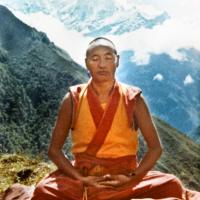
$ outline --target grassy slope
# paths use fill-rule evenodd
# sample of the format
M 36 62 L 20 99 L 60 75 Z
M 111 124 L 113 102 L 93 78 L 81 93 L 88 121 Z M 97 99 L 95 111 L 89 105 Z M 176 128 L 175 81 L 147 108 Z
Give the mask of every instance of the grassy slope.
M 198 190 L 200 190 L 200 159 L 199 155 L 200 149 L 200 145 L 196 143 L 180 132 L 176 129 L 173 128 L 163 121 L 157 118 L 155 118 L 155 123 L 160 134 L 161 139 L 164 149 L 163 155 L 157 164 L 157 168 L 165 172 L 172 173 L 179 177 L 184 183 L 187 187 Z
M 17 182 L 20 183 L 27 185 L 31 185 L 36 183 L 43 177 L 56 168 L 53 164 L 48 164 L 42 161 L 42 159 L 38 157 L 39 158 L 34 158 L 34 159 L 26 155 L 8 154 L 2 154 L 0 157 L 0 193 L 6 189 L 6 188 L 12 184 Z

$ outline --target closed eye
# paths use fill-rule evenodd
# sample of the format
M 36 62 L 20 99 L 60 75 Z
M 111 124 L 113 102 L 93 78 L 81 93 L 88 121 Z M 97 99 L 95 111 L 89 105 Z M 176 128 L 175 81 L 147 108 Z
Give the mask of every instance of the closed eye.
M 89 59 L 92 61 L 98 61 L 99 59 L 99 57 L 98 56 L 94 56 Z

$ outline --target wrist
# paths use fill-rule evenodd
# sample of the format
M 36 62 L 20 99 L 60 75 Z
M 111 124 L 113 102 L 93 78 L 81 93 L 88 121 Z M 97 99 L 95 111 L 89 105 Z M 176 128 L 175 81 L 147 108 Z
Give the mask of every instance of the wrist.
M 84 175 L 83 177 L 80 173 L 76 173 L 74 176 L 75 179 L 80 181 L 83 182 L 84 180 Z

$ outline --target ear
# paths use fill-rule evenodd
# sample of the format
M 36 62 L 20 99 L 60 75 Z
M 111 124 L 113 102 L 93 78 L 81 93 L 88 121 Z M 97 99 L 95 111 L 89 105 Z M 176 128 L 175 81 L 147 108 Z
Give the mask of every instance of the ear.
M 89 70 L 88 67 L 88 61 L 86 56 L 85 60 L 85 64 L 87 69 Z
M 116 62 L 115 60 L 116 65 L 116 69 L 118 67 L 119 63 L 120 56 L 118 54 L 116 57 Z

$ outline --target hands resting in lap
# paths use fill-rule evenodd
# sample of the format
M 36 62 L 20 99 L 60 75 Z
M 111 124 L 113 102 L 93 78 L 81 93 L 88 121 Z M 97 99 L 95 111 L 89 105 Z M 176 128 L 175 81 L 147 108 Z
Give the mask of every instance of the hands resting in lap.
M 113 188 L 121 186 L 130 182 L 130 181 L 134 181 L 134 177 L 132 176 L 128 176 L 121 174 L 117 175 L 113 175 L 107 174 L 106 175 L 98 177 L 96 176 L 91 176 L 83 177 L 82 180 L 83 184 L 87 186 L 92 186 L 98 188 Z

